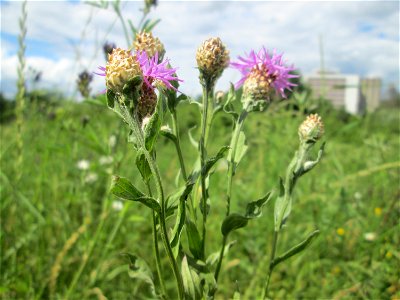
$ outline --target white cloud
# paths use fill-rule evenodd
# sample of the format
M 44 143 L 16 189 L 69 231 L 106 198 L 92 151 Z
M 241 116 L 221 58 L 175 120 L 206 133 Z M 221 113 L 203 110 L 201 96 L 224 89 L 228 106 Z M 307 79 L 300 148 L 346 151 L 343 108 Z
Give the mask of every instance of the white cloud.
M 325 64 L 327 68 L 366 75 L 378 75 L 383 77 L 386 82 L 399 82 L 398 68 L 399 64 L 399 6 L 397 2 L 259 2 L 187 2 L 161 1 L 156 9 L 150 13 L 150 17 L 163 19 L 153 32 L 163 41 L 172 64 L 179 68 L 178 73 L 185 81 L 180 90 L 190 94 L 200 93 L 200 87 L 198 83 L 198 73 L 195 67 L 195 53 L 197 48 L 206 37 L 213 36 L 220 36 L 230 50 L 232 59 L 253 48 L 257 49 L 264 45 L 284 52 L 287 60 L 294 63 L 304 73 L 309 73 L 319 67 L 319 35 L 323 35 Z M 51 57 L 41 57 L 37 52 L 27 59 L 28 63 L 43 72 L 43 81 L 49 81 L 48 86 L 57 86 L 69 92 L 74 89 L 76 76 L 82 69 L 95 70 L 98 65 L 104 64 L 104 57 L 101 47 L 105 40 L 114 42 L 122 46 L 127 46 L 121 25 L 112 11 L 99 9 L 83 3 L 78 4 L 54 2 L 28 2 L 28 54 L 31 42 L 45 41 L 57 52 Z M 2 81 L 9 83 L 16 79 L 16 45 L 5 39 L 2 34 L 1 62 L 2 66 Z M 10 2 L 2 6 L 2 33 L 17 35 L 20 3 Z M 140 17 L 139 9 L 143 2 L 123 2 L 123 14 L 136 25 Z M 233 70 L 226 70 L 216 89 L 226 89 L 229 82 L 239 80 L 239 74 Z M 96 77 L 93 90 L 102 90 L 103 79 Z

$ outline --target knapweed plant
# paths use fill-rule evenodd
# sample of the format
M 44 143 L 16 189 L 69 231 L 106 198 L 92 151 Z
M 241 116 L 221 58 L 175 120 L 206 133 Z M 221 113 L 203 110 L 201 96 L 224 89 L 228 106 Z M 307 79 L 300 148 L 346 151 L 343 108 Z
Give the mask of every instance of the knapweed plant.
M 195 102 L 179 92 L 179 85 L 183 80 L 177 76 L 176 69 L 168 59 L 164 59 L 166 53 L 163 44 L 149 32 L 138 33 L 131 49 L 127 50 L 116 48 L 109 54 L 106 66 L 101 68 L 100 75 L 105 76 L 107 104 L 126 124 L 130 131 L 128 138 L 136 152 L 136 168 L 147 189 L 142 191 L 128 179 L 115 175 L 111 189 L 112 193 L 120 198 L 141 203 L 152 211 L 152 220 L 154 251 L 158 279 L 155 284 L 146 264 L 136 256 L 129 254 L 132 272 L 150 284 L 155 297 L 173 299 L 177 295 L 166 289 L 165 278 L 161 263 L 161 253 L 166 253 L 176 281 L 176 288 L 179 299 L 191 299 L 214 298 L 218 289 L 218 281 L 221 276 L 221 267 L 230 244 L 229 235 L 233 231 L 246 226 L 250 220 L 260 217 L 264 206 L 274 198 L 274 227 L 269 266 L 265 271 L 265 276 L 260 298 L 267 298 L 270 279 L 277 265 L 306 248 L 317 234 L 318 230 L 309 234 L 304 241 L 282 253 L 278 252 L 278 242 L 295 202 L 293 198 L 295 186 L 299 178 L 317 165 L 323 153 L 323 144 L 316 158 L 312 158 L 311 151 L 324 132 L 324 125 L 317 114 L 308 116 L 298 129 L 299 147 L 288 165 L 285 176 L 281 178 L 276 192 L 260 191 L 260 199 L 248 203 L 243 213 L 231 213 L 232 193 L 235 173 L 248 148 L 243 127 L 245 120 L 255 112 L 267 110 L 274 93 L 283 98 L 294 85 L 290 80 L 297 76 L 291 73 L 295 68 L 287 66 L 281 54 L 267 51 L 263 46 L 259 52 L 252 51 L 235 62 L 230 62 L 229 51 L 219 38 L 209 38 L 199 47 L 196 54 L 200 83 L 203 89 L 202 103 L 196 103 L 200 109 L 201 123 L 200 138 L 198 142 L 194 141 L 198 149 L 198 161 L 188 163 L 184 161 L 178 129 L 178 104 L 183 101 Z M 215 164 L 225 158 L 228 163 L 225 197 L 226 211 L 220 222 L 221 240 L 219 245 L 207 246 L 207 217 L 214 204 L 210 200 L 210 180 Z M 173 141 L 180 164 L 180 174 L 185 184 L 167 197 L 161 173 L 157 164 L 156 141 L 160 135 Z M 210 142 L 210 131 L 216 113 L 228 114 L 234 123 L 229 145 L 220 145 L 220 150 L 214 154 L 208 152 Z M 242 75 L 240 81 L 230 87 L 223 103 L 216 101 L 214 88 L 217 81 L 227 66 L 237 69 Z M 172 121 L 172 130 L 166 122 L 169 114 Z M 215 248 L 216 254 L 205 253 L 211 247 Z M 167 219 L 174 220 L 174 226 L 167 226 Z M 241 101 L 239 113 L 233 107 L 238 105 L 239 97 Z M 163 245 L 165 252 L 160 252 L 159 243 Z M 192 170 L 188 169 L 188 165 L 194 166 Z M 239 94 L 236 89 L 243 89 Z

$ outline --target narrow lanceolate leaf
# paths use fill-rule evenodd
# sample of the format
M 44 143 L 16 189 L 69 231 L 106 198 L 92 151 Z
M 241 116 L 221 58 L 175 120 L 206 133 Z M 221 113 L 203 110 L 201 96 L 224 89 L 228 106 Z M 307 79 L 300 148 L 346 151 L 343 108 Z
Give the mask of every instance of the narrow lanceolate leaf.
M 245 217 L 246 216 L 248 218 L 256 218 L 261 216 L 262 214 L 262 210 L 263 206 L 267 204 L 271 199 L 273 195 L 273 191 L 269 192 L 259 200 L 253 201 L 247 204 Z
M 156 296 L 155 287 L 151 270 L 145 261 L 137 256 L 129 253 L 121 253 L 121 255 L 124 255 L 128 257 L 129 261 L 128 270 L 128 274 L 130 278 L 142 280 L 148 284 L 149 284 L 153 295 Z
M 139 151 L 136 157 L 136 165 L 140 173 L 141 173 L 142 179 L 146 182 L 149 180 L 152 175 L 150 167 L 147 161 L 143 152 Z
M 149 122 L 144 128 L 144 133 L 146 149 L 150 152 L 152 150 L 154 146 L 156 141 L 161 127 L 162 121 L 159 111 L 158 107 L 157 109 L 150 118 Z
M 201 259 L 202 254 L 201 243 L 201 238 L 196 226 L 190 219 L 186 218 L 186 231 L 189 245 L 189 249 L 195 259 Z
M 246 139 L 245 135 L 243 131 L 240 131 L 236 147 L 235 155 L 233 159 L 233 170 L 235 174 L 238 165 L 246 153 L 248 149 L 248 147 L 246 144 Z M 230 146 L 231 148 L 228 155 L 228 159 L 227 157 L 229 163 L 232 163 L 233 147 L 235 147 L 231 144 Z M 233 144 L 233 139 L 232 142 Z
M 191 143 L 195 148 L 196 149 L 200 148 L 199 147 L 199 144 L 194 138 L 192 134 L 192 131 L 198 126 L 194 126 L 190 128 L 189 128 L 188 132 L 189 140 Z
M 159 213 L 161 210 L 159 203 L 154 199 L 145 195 L 134 186 L 128 179 L 117 176 L 114 176 L 112 184 L 111 189 L 112 194 L 122 199 L 140 202 L 143 204 Z
M 177 141 L 177 137 L 170 131 L 172 130 L 162 129 L 160 130 L 160 134 L 169 139 L 170 139 L 175 145 Z
M 306 239 L 297 245 L 292 248 L 282 255 L 276 258 L 272 261 L 272 267 L 274 267 L 280 263 L 299 253 L 304 250 L 310 245 L 314 238 L 318 236 L 319 232 L 319 230 L 315 230 L 315 231 L 309 234 Z
M 217 251 L 209 255 L 206 261 L 207 265 L 210 267 L 214 265 L 218 260 L 220 255 L 220 251 Z M 223 257 L 225 257 L 229 251 L 231 247 L 235 244 L 236 244 L 236 240 L 234 240 L 230 242 L 224 247 Z
M 213 157 L 207 160 L 202 170 L 202 174 L 205 175 L 207 175 L 210 170 L 215 164 L 217 161 L 223 157 L 228 149 L 230 149 L 230 147 L 228 146 L 223 146 L 219 151 L 216 156 Z
M 227 99 L 223 107 L 224 112 L 225 112 L 231 115 L 235 121 L 239 116 L 239 115 L 234 109 L 233 103 L 236 99 L 237 94 L 235 90 L 234 86 L 231 82 L 229 93 L 228 94 Z
M 116 96 L 115 93 L 110 90 L 112 89 L 108 89 L 106 94 L 107 102 L 107 106 L 111 109 L 115 108 L 114 107 L 114 105 L 116 98 L 115 100 Z
M 182 261 L 182 268 L 181 266 L 182 277 L 185 293 L 187 299 L 201 299 L 201 293 L 200 288 L 201 284 L 200 279 L 197 273 L 189 267 L 186 256 L 185 256 Z
M 281 227 L 284 217 L 284 215 L 289 216 L 287 207 L 288 205 L 287 200 L 289 199 L 285 199 L 285 187 L 284 187 L 282 178 L 280 178 L 279 185 L 279 195 L 275 202 L 274 214 L 275 226 L 275 231 L 279 231 Z
M 239 214 L 235 213 L 233 213 L 225 218 L 223 222 L 221 227 L 221 231 L 224 236 L 228 235 L 231 231 L 241 228 L 246 226 L 248 222 L 248 218 Z

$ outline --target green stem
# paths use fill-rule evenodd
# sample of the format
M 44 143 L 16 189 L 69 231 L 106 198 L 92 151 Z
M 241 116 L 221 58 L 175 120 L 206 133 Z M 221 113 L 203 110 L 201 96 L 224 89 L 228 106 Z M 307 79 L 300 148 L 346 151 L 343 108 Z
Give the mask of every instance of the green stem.
M 269 269 L 266 282 L 265 288 L 261 299 L 266 299 L 266 298 L 268 295 L 269 286 L 270 280 L 274 267 L 273 260 L 274 262 L 277 245 L 279 231 L 274 231 L 274 233 L 272 249 L 270 261 Z
M 211 119 L 208 115 L 211 101 L 209 101 L 209 97 L 212 92 L 209 87 L 203 85 L 203 107 L 201 129 L 201 136 L 199 145 L 200 149 L 200 159 L 201 185 L 202 203 L 201 201 L 202 209 L 203 220 L 202 235 L 202 239 L 201 248 L 202 258 L 206 257 L 205 256 L 206 232 L 207 212 L 207 208 L 206 185 L 206 175 L 202 171 L 205 165 L 206 159 L 206 143 L 208 139 L 208 134 L 211 124 L 212 117 Z
M 184 290 L 182 277 L 177 263 L 174 257 L 168 236 L 167 231 L 165 219 L 166 219 L 166 203 L 164 195 L 160 173 L 157 165 L 154 159 L 150 153 L 147 149 L 145 145 L 144 137 L 137 118 L 136 113 L 132 116 L 126 106 L 122 106 L 123 115 L 125 119 L 134 133 L 141 148 L 149 165 L 150 169 L 155 180 L 155 184 L 158 196 L 160 202 L 161 210 L 159 217 L 160 224 L 161 230 L 161 235 L 164 245 L 168 257 L 177 283 L 179 299 L 184 299 Z
M 228 170 L 227 188 L 226 203 L 226 216 L 229 216 L 230 212 L 230 204 L 232 189 L 232 184 L 234 173 L 235 163 L 235 159 L 237 148 L 240 133 L 243 127 L 244 122 L 248 113 L 245 108 L 236 122 L 234 132 L 232 136 L 231 147 L 231 152 L 229 165 Z M 216 282 L 218 282 L 218 278 L 224 255 L 224 251 L 227 240 L 227 236 L 224 236 L 222 242 L 218 263 L 214 275 Z
M 157 220 L 155 211 L 153 209 L 152 213 L 153 229 L 152 227 L 153 238 L 154 254 L 156 258 L 156 265 L 157 273 L 161 288 L 162 297 L 163 299 L 166 294 L 166 290 L 164 281 L 162 275 L 161 261 L 160 256 L 158 244 L 157 227 Z M 149 180 L 146 181 L 146 185 L 148 192 L 149 196 L 152 197 L 152 194 Z
M 188 179 L 184 162 L 181 148 L 180 141 L 179 129 L 178 124 L 177 115 L 175 110 L 173 110 L 172 113 L 172 121 L 173 133 L 175 134 L 176 138 L 176 148 L 179 159 L 181 172 L 184 180 L 187 181 Z

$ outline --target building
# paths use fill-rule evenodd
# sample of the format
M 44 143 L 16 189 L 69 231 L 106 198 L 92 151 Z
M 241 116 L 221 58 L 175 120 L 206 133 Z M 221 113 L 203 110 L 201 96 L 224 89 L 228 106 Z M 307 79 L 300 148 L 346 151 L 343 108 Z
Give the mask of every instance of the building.
M 360 114 L 365 112 L 365 110 L 371 111 L 375 109 L 379 106 L 380 98 L 381 82 L 379 78 L 363 79 L 356 75 L 329 73 L 323 73 L 304 77 L 306 81 L 309 84 L 315 97 L 323 97 L 331 101 L 334 106 L 339 108 L 343 108 L 348 112 L 354 114 Z

